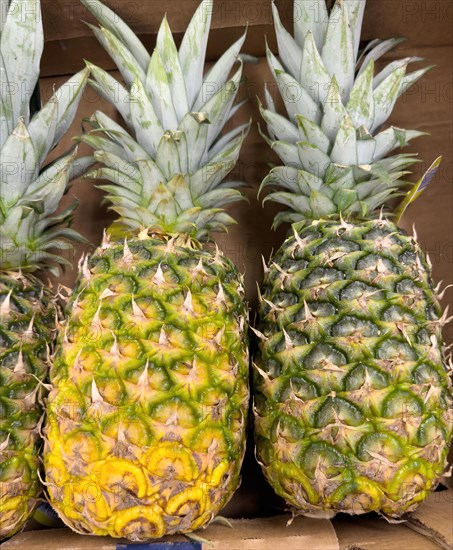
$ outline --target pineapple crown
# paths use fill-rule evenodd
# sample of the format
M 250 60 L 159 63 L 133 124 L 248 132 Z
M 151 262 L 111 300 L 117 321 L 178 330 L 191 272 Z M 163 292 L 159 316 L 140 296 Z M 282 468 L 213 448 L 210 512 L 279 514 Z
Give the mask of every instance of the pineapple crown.
M 63 196 L 67 191 L 71 181 L 81 175 L 94 161 L 90 158 L 81 158 L 75 163 L 76 150 L 70 151 L 50 164 L 43 166 L 48 153 L 56 146 L 73 121 L 84 87 L 88 80 L 89 69 L 84 69 L 66 82 L 42 109 L 32 114 L 30 103 L 38 88 L 39 67 L 44 41 L 39 0 L 0 0 L 0 68 L 1 80 L 0 103 L 0 270 L 7 271 L 14 270 L 31 271 L 46 268 L 57 274 L 59 265 L 71 265 L 60 253 L 71 247 L 71 242 L 83 241 L 82 237 L 69 227 L 76 204 L 69 206 L 62 214 L 54 215 Z
M 371 218 L 391 199 L 404 194 L 401 190 L 409 184 L 403 177 L 410 172 L 406 170 L 418 160 L 411 154 L 388 155 L 398 147 L 402 147 L 424 132 L 391 127 L 381 130 L 391 114 L 397 100 L 405 91 L 428 71 L 430 67 L 407 73 L 409 63 L 420 61 L 419 57 L 408 57 L 391 63 L 375 75 L 375 62 L 404 39 L 372 40 L 363 50 L 358 51 L 366 0 L 337 0 L 329 14 L 325 0 L 294 0 L 294 38 L 283 26 L 277 8 L 272 4 L 280 56 L 279 60 L 267 49 L 268 63 L 275 78 L 289 118 L 279 115 L 269 90 L 265 89 L 266 107 L 260 105 L 261 113 L 268 127 L 269 136 L 263 136 L 285 165 L 274 168 L 264 180 L 261 187 L 276 186 L 284 189 L 270 194 L 265 198 L 284 205 L 290 209 L 277 214 L 274 227 L 283 222 L 296 222 L 342 216 L 346 218 Z
M 211 231 L 222 231 L 235 221 L 222 209 L 223 205 L 244 199 L 238 188 L 243 184 L 233 181 L 223 182 L 236 164 L 249 124 L 240 125 L 226 133 L 222 130 L 243 103 L 234 105 L 242 76 L 242 66 L 230 77 L 245 39 L 245 35 L 235 42 L 204 77 L 204 70 L 214 0 L 203 0 L 188 27 L 178 52 L 166 17 L 160 26 L 154 51 L 151 56 L 133 31 L 112 11 L 97 0 L 81 0 L 99 21 L 100 27 L 91 27 L 98 40 L 115 61 L 124 80 L 125 86 L 100 68 L 88 63 L 93 79 L 90 84 L 117 108 L 127 125 L 129 132 L 101 112 L 96 112 L 91 119 L 92 131 L 79 138 L 97 150 L 94 155 L 104 166 L 89 173 L 88 177 L 107 179 L 115 185 L 101 185 L 113 210 L 120 216 L 119 224 L 133 230 L 144 228 L 157 233 L 175 234 L 183 233 L 199 240 L 208 237 Z

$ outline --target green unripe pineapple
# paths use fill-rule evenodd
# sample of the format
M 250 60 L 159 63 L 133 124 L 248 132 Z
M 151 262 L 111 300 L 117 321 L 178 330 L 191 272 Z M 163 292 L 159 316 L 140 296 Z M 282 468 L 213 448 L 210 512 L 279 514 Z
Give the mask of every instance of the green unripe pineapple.
M 365 0 L 338 0 L 329 14 L 324 0 L 295 2 L 295 39 L 284 29 L 274 6 L 280 61 L 269 51 L 267 56 L 287 109 L 288 118 L 277 113 L 270 94 L 262 113 L 271 134 L 266 139 L 285 165 L 273 169 L 262 185 L 283 187 L 266 197 L 290 208 L 277 216 L 275 224 L 293 222 L 293 231 L 266 268 L 257 331 L 260 342 L 255 371 L 256 454 L 271 485 L 288 502 L 295 513 L 329 517 L 338 512 L 357 514 L 375 511 L 394 519 L 415 508 L 436 485 L 445 467 L 448 447 L 452 434 L 452 393 L 449 371 L 442 353 L 442 328 L 445 323 L 431 279 L 431 269 L 414 236 L 406 236 L 390 219 L 394 213 L 398 219 L 410 202 L 420 194 L 429 179 L 412 189 L 398 211 L 385 206 L 409 184 L 404 178 L 407 168 L 416 161 L 412 154 L 386 155 L 422 133 L 391 127 L 380 132 L 400 95 L 427 70 L 406 73 L 407 65 L 418 58 L 395 61 L 375 76 L 374 62 L 399 41 L 372 41 L 358 58 L 361 25 L 365 6 Z

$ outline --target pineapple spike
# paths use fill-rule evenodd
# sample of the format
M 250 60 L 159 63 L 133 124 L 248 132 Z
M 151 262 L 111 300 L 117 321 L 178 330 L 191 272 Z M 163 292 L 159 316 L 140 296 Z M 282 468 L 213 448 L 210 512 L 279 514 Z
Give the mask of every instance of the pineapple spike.
M 444 297 L 447 290 L 448 290 L 451 288 L 453 288 L 453 284 L 450 284 L 445 287 L 444 287 L 442 291 L 439 292 L 440 288 L 438 291 L 437 287 L 434 291 L 439 301 L 443 300 Z
M 7 295 L 6 296 L 6 297 L 0 305 L 0 318 L 2 321 L 2 323 L 6 321 L 9 317 L 11 309 L 11 304 L 12 288 Z
M 89 267 L 88 263 L 89 259 L 87 254 L 84 258 L 81 270 L 85 280 L 88 282 L 90 281 L 92 277 Z
M 22 347 L 19 351 L 18 355 L 18 359 L 14 368 L 14 373 L 19 374 L 25 374 L 26 372 L 24 365 Z
M 158 286 L 164 285 L 166 282 L 164 274 L 162 269 L 162 265 L 160 263 L 157 270 L 153 278 L 153 282 Z
M 193 299 L 191 291 L 189 289 L 185 300 L 183 306 L 184 311 L 185 311 L 191 315 L 193 315 L 194 314 Z
M 169 340 L 164 326 L 163 325 L 160 332 L 159 341 L 159 345 L 164 347 L 169 345 Z
M 101 404 L 105 403 L 103 398 L 99 392 L 95 379 L 92 380 L 91 391 L 91 403 L 94 404 L 101 403 Z
M 266 261 L 263 255 L 261 255 L 263 268 L 264 274 L 266 275 L 270 270 L 266 263 Z
M 144 313 L 137 304 L 135 300 L 133 294 L 131 300 L 132 305 L 133 317 L 139 320 L 146 320 L 146 317 Z
M 255 335 L 262 341 L 268 341 L 269 339 L 261 332 L 255 328 L 251 326 L 250 328 Z
M 225 293 L 223 287 L 221 283 L 219 283 L 219 290 L 217 295 L 216 302 L 219 305 L 225 304 L 227 303 Z

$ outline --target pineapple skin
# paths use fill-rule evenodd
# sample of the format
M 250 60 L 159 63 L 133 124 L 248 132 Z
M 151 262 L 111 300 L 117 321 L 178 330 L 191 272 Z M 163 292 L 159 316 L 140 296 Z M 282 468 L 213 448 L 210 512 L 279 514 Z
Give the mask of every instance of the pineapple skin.
M 56 336 L 58 317 L 58 309 L 51 291 L 33 276 L 16 273 L 0 272 L 0 442 L 0 536 L 0 540 L 13 535 L 20 531 L 31 516 L 39 501 L 42 488 L 37 474 L 41 466 L 39 456 L 42 445 L 40 431 L 43 418 L 43 407 L 42 400 L 46 391 L 44 386 L 49 370 L 49 362 Z
M 285 499 L 296 514 L 331 517 L 337 513 L 359 514 L 375 511 L 395 519 L 416 508 L 436 484 L 444 469 L 453 423 L 451 378 L 442 356 L 442 327 L 445 321 L 431 282 L 430 268 L 415 238 L 404 235 L 391 221 L 375 220 L 361 223 L 319 221 L 300 229 L 294 226 L 294 235 L 286 240 L 266 272 L 259 314 L 259 352 L 255 359 L 255 412 L 256 454 L 267 479 L 277 493 Z
M 247 309 L 241 279 L 234 265 L 219 252 L 215 254 L 185 238 L 142 237 L 104 245 L 81 268 L 82 275 L 74 291 L 51 379 L 54 388 L 49 395 L 45 450 L 45 465 L 50 501 L 65 523 L 80 533 L 121 537 L 141 541 L 179 532 L 189 532 L 205 525 L 224 507 L 240 483 L 240 468 L 245 449 L 245 429 L 249 399 L 249 361 L 247 341 Z

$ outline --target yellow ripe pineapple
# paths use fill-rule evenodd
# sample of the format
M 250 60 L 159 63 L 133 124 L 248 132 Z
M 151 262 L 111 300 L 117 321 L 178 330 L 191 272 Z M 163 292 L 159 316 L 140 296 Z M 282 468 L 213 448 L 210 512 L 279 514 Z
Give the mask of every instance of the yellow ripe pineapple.
M 82 261 L 80 275 L 68 309 L 69 318 L 60 340 L 49 400 L 46 433 L 45 465 L 50 501 L 66 524 L 81 533 L 145 540 L 179 532 L 190 532 L 209 523 L 232 496 L 239 483 L 239 474 L 245 447 L 245 427 L 249 400 L 248 377 L 247 306 L 244 299 L 243 280 L 232 263 L 215 247 L 199 243 L 233 222 L 221 206 L 243 198 L 234 183 L 223 182 L 236 163 L 248 124 L 225 134 L 221 131 L 237 109 L 234 105 L 241 78 L 242 66 L 229 78 L 245 38 L 240 38 L 207 74 L 203 76 L 213 1 L 203 0 L 188 28 L 178 53 L 166 18 L 160 27 L 156 48 L 151 57 L 134 34 L 115 14 L 96 0 L 82 1 L 102 23 L 93 32 L 117 63 L 125 82 L 125 87 L 101 69 L 90 64 L 94 86 L 120 110 L 128 129 L 124 129 L 104 114 L 97 111 L 91 119 L 92 131 L 80 138 L 95 149 L 94 157 L 103 165 L 90 176 L 111 181 L 101 186 L 107 193 L 106 199 L 119 217 L 93 256 Z

